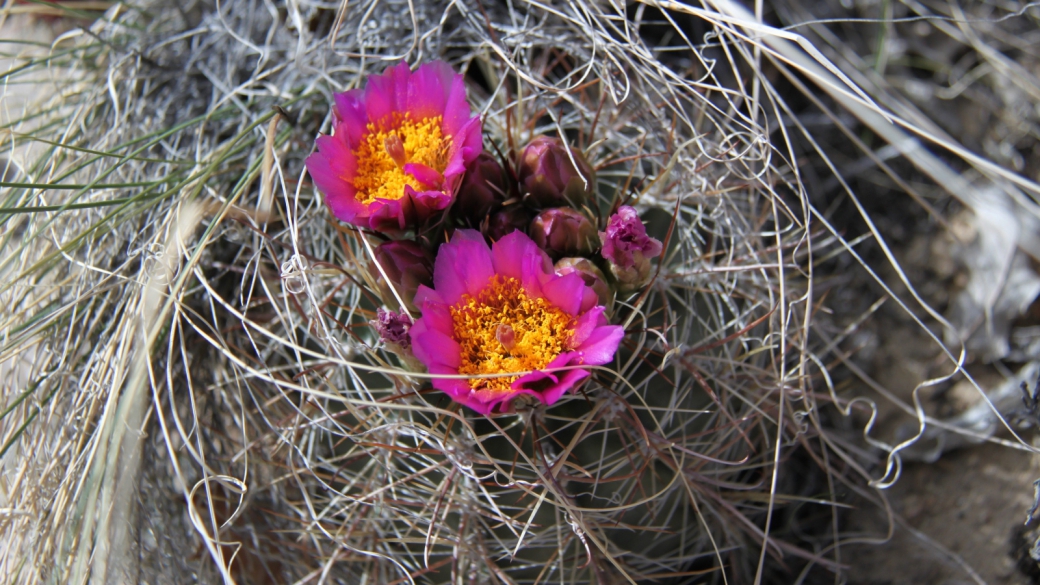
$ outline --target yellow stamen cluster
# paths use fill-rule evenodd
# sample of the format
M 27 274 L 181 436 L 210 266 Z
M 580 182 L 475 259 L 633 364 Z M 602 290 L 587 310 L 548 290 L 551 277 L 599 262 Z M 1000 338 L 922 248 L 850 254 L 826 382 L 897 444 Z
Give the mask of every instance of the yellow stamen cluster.
M 480 375 L 541 370 L 566 349 L 572 333 L 574 318 L 544 299 L 529 297 L 517 279 L 495 275 L 489 282 L 487 287 L 475 297 L 467 294 L 451 310 L 455 339 L 461 347 L 460 374 Z M 503 392 L 510 392 L 510 386 L 519 376 L 477 379 L 469 381 L 472 388 Z M 506 349 L 501 340 L 507 328 L 511 328 L 510 349 Z
M 442 173 L 447 165 L 451 137 L 442 135 L 441 126 L 442 118 L 438 116 L 415 121 L 398 115 L 388 129 L 381 130 L 375 124 L 369 123 L 360 144 L 354 152 L 357 162 L 357 169 L 354 180 L 357 201 L 367 204 L 378 198 L 396 200 L 404 196 L 404 188 L 407 183 L 417 190 L 428 189 L 414 178 L 404 172 L 402 167 L 407 162 L 423 164 Z M 404 154 L 403 161 L 397 147 L 402 143 Z

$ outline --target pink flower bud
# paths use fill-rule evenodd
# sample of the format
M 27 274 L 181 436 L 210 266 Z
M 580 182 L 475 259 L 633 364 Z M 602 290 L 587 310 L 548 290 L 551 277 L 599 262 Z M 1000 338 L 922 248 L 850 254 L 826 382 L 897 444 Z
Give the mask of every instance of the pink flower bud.
M 405 351 L 409 349 L 411 345 L 409 331 L 414 322 L 407 313 L 398 313 L 377 308 L 377 319 L 370 323 L 375 327 L 381 340 L 388 345 L 393 344 L 393 349 Z
M 599 237 L 596 229 L 581 212 L 568 208 L 553 208 L 541 212 L 531 223 L 529 234 L 534 241 L 553 258 L 559 258 L 563 256 L 578 256 L 592 253 L 599 245 Z
M 454 205 L 454 209 L 458 217 L 468 220 L 470 226 L 477 226 L 506 199 L 508 192 L 504 171 L 496 158 L 486 153 L 481 153 L 470 166 L 463 179 Z
M 554 207 L 561 206 L 580 207 L 595 191 L 595 173 L 579 150 L 572 148 L 568 149 L 560 140 L 547 136 L 538 136 L 523 149 L 518 166 L 518 176 L 522 192 L 526 202 L 536 207 Z
M 627 206 L 622 206 L 609 218 L 606 231 L 599 234 L 603 245 L 602 256 L 609 261 L 611 272 L 617 280 L 620 292 L 631 292 L 645 285 L 649 279 L 651 268 L 650 259 L 662 253 L 662 243 L 654 238 L 648 236 L 645 228 L 634 208 Z
M 531 214 L 521 204 L 506 206 L 501 210 L 491 215 L 483 231 L 492 241 L 497 241 L 506 235 L 515 231 L 519 231 L 525 233 L 527 228 L 531 221 Z
M 382 268 L 390 282 L 409 308 L 413 308 L 413 299 L 420 283 L 432 287 L 432 276 L 433 262 L 432 255 L 416 242 L 404 240 L 386 242 L 375 248 L 375 259 Z M 386 284 L 377 266 L 373 263 L 369 268 L 372 277 L 383 286 Z M 390 302 L 395 296 L 387 289 L 381 292 L 385 301 Z

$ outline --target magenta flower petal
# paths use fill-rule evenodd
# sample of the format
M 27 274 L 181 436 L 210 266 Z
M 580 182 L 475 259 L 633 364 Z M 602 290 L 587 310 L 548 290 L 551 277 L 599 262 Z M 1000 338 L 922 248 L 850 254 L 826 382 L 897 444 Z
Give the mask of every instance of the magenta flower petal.
M 465 380 L 459 379 L 444 379 L 439 389 L 447 394 L 454 400 L 476 409 L 478 408 L 480 403 L 472 399 L 472 391 Z M 431 371 L 431 373 L 442 374 L 448 375 L 454 371 Z M 486 410 L 483 414 L 489 414 Z
M 406 100 L 408 80 L 412 74 L 407 63 L 403 63 L 387 68 L 382 75 L 377 75 L 370 77 L 364 91 L 364 99 L 369 121 L 382 130 L 392 123 L 392 114 L 399 112 L 405 112 L 407 107 Z
M 403 198 L 398 200 L 377 200 L 366 207 L 356 216 L 359 220 L 363 218 L 366 226 L 376 231 L 391 233 L 405 230 L 411 219 L 416 217 L 412 198 Z M 354 201 L 353 208 L 358 207 Z
M 593 331 L 589 338 L 578 348 L 583 354 L 585 364 L 600 365 L 608 363 L 612 360 L 618 346 L 624 335 L 623 327 L 615 325 L 613 326 L 602 326 Z
M 495 409 L 504 399 L 491 396 L 487 396 L 481 395 L 469 388 L 465 380 L 456 380 L 465 386 L 465 390 L 449 391 L 439 387 L 454 400 L 474 410 L 480 414 L 486 415 L 490 415 Z
M 462 83 L 462 77 L 458 75 L 445 62 L 431 62 L 419 68 L 409 77 L 406 96 L 408 109 L 414 116 L 426 118 L 444 115 L 447 101 L 455 79 Z M 444 129 L 451 133 L 451 129 L 445 124 Z M 465 94 L 462 99 L 465 103 Z M 469 113 L 467 105 L 467 118 Z
M 552 264 L 550 258 L 527 236 L 521 232 L 515 231 L 504 236 L 494 245 L 493 254 L 495 270 L 497 274 L 519 280 L 530 293 L 537 296 L 542 296 L 542 284 L 546 274 L 552 273 Z
M 420 286 L 415 298 L 424 315 L 409 329 L 416 357 L 433 373 L 470 375 L 469 379 L 434 378 L 432 384 L 465 406 L 485 415 L 506 408 L 518 395 L 529 395 L 549 406 L 592 375 L 586 367 L 610 362 L 624 334 L 622 327 L 608 325 L 604 307 L 587 304 L 598 296 L 577 273 L 557 275 L 545 253 L 521 231 L 506 235 L 489 249 L 478 231 L 458 229 L 451 241 L 441 246 L 434 264 L 434 290 Z
M 512 383 L 511 388 L 519 393 L 530 395 L 542 399 L 540 391 L 546 388 L 552 388 L 560 384 L 560 378 L 555 372 L 549 371 L 536 371 L 521 377 Z M 507 398 L 501 393 L 497 393 L 495 397 L 500 401 Z
M 546 367 L 546 371 L 532 373 L 522 377 L 513 384 L 514 389 L 522 390 L 524 394 L 533 395 L 547 404 L 552 404 L 569 389 L 576 386 L 591 375 L 588 370 L 572 367 L 583 364 L 582 355 L 578 352 L 566 352 L 561 354 Z
M 439 212 L 450 206 L 453 200 L 452 194 L 438 190 L 428 190 L 418 191 L 408 185 L 404 188 L 408 198 L 411 202 L 414 215 L 412 216 L 416 222 L 422 223 Z
M 430 187 L 439 187 L 443 185 L 444 177 L 440 172 L 426 165 L 419 163 L 408 163 L 403 166 L 404 172 L 412 176 L 421 183 Z
M 344 143 L 335 136 L 321 136 L 316 141 L 317 151 L 307 158 L 306 165 L 316 186 L 326 194 L 326 203 L 336 216 L 348 221 L 364 211 L 363 206 L 357 203 L 354 197 L 354 188 L 350 181 L 353 177 L 353 155 Z
M 469 230 L 457 230 L 451 242 L 442 246 L 435 260 L 434 271 L 434 288 L 442 297 L 445 303 L 452 305 L 458 302 L 464 294 L 476 295 L 487 285 L 489 279 L 496 273 L 491 259 L 491 251 L 480 234 Z
M 434 290 L 423 285 L 420 285 L 417 290 L 414 300 L 415 305 L 422 307 L 426 302 L 437 304 L 441 304 L 447 306 L 440 294 Z
M 537 255 L 540 250 L 529 238 L 515 232 L 506 235 L 495 243 L 492 252 L 495 272 L 501 275 L 521 279 L 523 274 L 520 266 L 528 257 Z
M 461 76 L 456 76 L 452 82 L 443 111 L 445 131 L 454 136 L 462 134 L 464 126 L 476 118 L 471 118 L 471 110 L 467 101 L 464 81 Z
M 586 283 L 586 289 L 584 290 L 580 308 L 580 312 L 585 312 L 593 308 L 603 302 L 601 296 L 593 285 L 589 285 Z
M 564 394 L 569 390 L 578 386 L 591 375 L 589 371 L 584 369 L 575 368 L 567 370 L 557 370 L 553 373 L 545 372 L 536 372 L 523 377 L 514 384 L 514 388 L 521 391 L 520 393 L 534 396 L 547 405 L 553 404 Z M 551 366 L 555 368 L 568 366 L 572 360 L 571 356 L 562 355 L 558 363 Z
M 345 194 L 353 195 L 354 188 L 350 183 L 342 184 L 333 181 L 340 179 L 352 179 L 355 171 L 356 161 L 347 144 L 335 136 L 321 136 L 316 140 L 317 152 L 310 156 L 331 172 L 327 179 L 331 183 L 330 188 L 339 190 Z
M 564 275 L 555 275 L 555 278 L 548 279 L 542 286 L 543 295 L 553 304 L 571 315 L 578 315 L 580 311 L 585 289 L 588 288 L 580 275 L 572 273 Z
M 420 330 L 411 334 L 413 351 L 418 359 L 428 366 L 439 365 L 457 369 L 459 365 L 460 352 L 458 344 L 449 336 L 434 330 Z
M 343 221 L 365 228 L 396 233 L 413 228 L 450 206 L 465 173 L 482 151 L 481 118 L 472 115 L 466 99 L 464 79 L 443 62 L 430 62 L 422 65 L 413 73 L 405 62 L 389 68 L 382 74 L 369 77 L 364 88 L 335 95 L 333 137 L 318 137 L 316 153 L 307 159 L 306 166 L 334 215 Z
M 537 395 L 545 404 L 550 405 L 556 402 L 564 394 L 571 389 L 579 387 L 592 374 L 587 370 L 577 369 L 567 371 L 557 384 L 544 389 Z
M 452 243 L 459 242 L 466 242 L 482 244 L 486 249 L 487 247 L 486 241 L 483 236 L 474 230 L 467 230 L 457 230 L 452 237 Z
M 602 327 L 607 325 L 607 321 L 605 315 L 605 308 L 601 306 L 597 306 L 583 313 L 576 321 L 570 341 L 569 345 L 573 348 L 581 346 L 591 335 L 596 328 Z
M 483 150 L 482 141 L 482 126 L 479 118 L 475 117 L 467 121 L 456 134 L 453 134 L 453 144 L 449 162 L 444 171 L 446 179 L 460 178 Z
M 353 149 L 359 144 L 364 130 L 368 123 L 368 116 L 364 106 L 363 91 L 356 89 L 334 95 L 336 122 L 336 130 L 337 134 L 343 133 L 348 145 Z
M 426 309 L 423 313 L 425 327 L 431 330 L 435 330 L 450 336 L 453 332 L 453 323 L 451 314 L 448 306 L 441 301 L 431 289 L 425 289 L 434 294 L 421 297 L 424 301 L 428 299 L 432 302 L 425 303 Z M 417 294 L 416 299 L 421 298 Z
M 460 349 L 452 337 L 452 330 L 451 317 L 447 306 L 436 302 L 424 302 L 424 318 L 416 321 L 410 326 L 409 333 L 413 350 L 418 359 L 430 368 L 436 365 L 457 369 L 459 365 Z M 443 323 L 446 317 L 448 324 Z

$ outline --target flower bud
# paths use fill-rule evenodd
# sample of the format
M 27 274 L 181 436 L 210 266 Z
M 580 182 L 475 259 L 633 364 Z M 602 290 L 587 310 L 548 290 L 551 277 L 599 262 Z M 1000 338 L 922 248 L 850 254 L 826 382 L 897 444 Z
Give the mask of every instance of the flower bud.
M 521 205 L 510 205 L 491 215 L 482 231 L 492 240 L 496 241 L 506 235 L 514 231 L 520 231 L 525 233 L 531 221 L 531 214 Z
M 541 212 L 531 223 L 529 234 L 534 241 L 554 259 L 564 256 L 579 256 L 592 253 L 599 245 L 598 231 L 581 212 L 568 208 L 553 208 Z
M 518 178 L 526 201 L 536 207 L 549 207 L 564 206 L 578 207 L 595 192 L 595 173 L 580 151 L 573 148 L 569 149 L 557 139 L 549 136 L 538 136 L 523 149 L 518 166 Z M 568 154 L 568 149 L 573 156 L 574 164 Z
M 571 273 L 578 273 L 582 278 L 587 286 L 591 287 L 599 298 L 599 304 L 610 309 L 613 301 L 613 296 L 603 273 L 593 262 L 586 258 L 564 258 L 556 262 L 554 269 L 557 275 L 565 275 Z
M 487 153 L 481 153 L 469 167 L 463 178 L 455 201 L 454 208 L 458 217 L 468 220 L 471 226 L 477 226 L 495 209 L 504 201 L 508 193 L 507 185 L 504 171 L 496 158 Z
M 375 248 L 375 259 L 385 272 L 386 278 L 410 309 L 414 309 L 413 299 L 420 283 L 432 287 L 432 276 L 433 260 L 431 254 L 416 242 L 403 240 L 386 242 Z M 380 283 L 384 301 L 394 298 L 376 264 L 372 263 L 369 267 L 370 273 L 375 280 Z
M 416 358 L 412 350 L 412 344 L 409 332 L 414 324 L 413 320 L 407 312 L 397 313 L 393 311 L 377 308 L 377 319 L 370 321 L 370 324 L 376 331 L 385 348 L 399 358 L 403 366 L 408 370 L 420 372 L 425 370 L 425 366 Z
M 405 312 L 399 313 L 378 308 L 376 320 L 370 322 L 376 330 L 381 340 L 393 349 L 403 351 L 409 350 L 411 343 L 409 332 L 414 320 Z
M 631 292 L 645 285 L 649 281 L 651 268 L 650 259 L 662 253 L 662 243 L 654 238 L 648 236 L 646 230 L 634 208 L 622 205 L 608 220 L 606 231 L 599 234 L 603 245 L 602 256 L 609 261 L 612 274 L 617 279 L 620 292 Z

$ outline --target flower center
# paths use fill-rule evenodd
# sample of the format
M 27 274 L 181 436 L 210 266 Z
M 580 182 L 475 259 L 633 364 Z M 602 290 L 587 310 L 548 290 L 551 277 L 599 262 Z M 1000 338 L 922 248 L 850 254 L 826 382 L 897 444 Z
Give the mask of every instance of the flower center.
M 360 144 L 354 152 L 357 162 L 357 168 L 354 180 L 357 201 L 364 204 L 372 203 L 376 198 L 395 200 L 403 198 L 405 184 L 419 190 L 428 190 L 431 186 L 425 185 L 412 176 L 404 172 L 403 168 L 406 163 L 419 163 L 442 173 L 447 164 L 451 138 L 443 136 L 441 129 L 442 118 L 438 116 L 417 121 L 406 118 L 395 119 L 385 130 L 373 123 L 369 124 Z
M 454 337 L 461 347 L 460 374 L 480 375 L 542 370 L 566 348 L 572 333 L 574 318 L 542 298 L 532 298 L 528 296 L 517 279 L 495 275 L 477 296 L 465 295 L 451 309 Z M 519 376 L 470 379 L 470 387 L 508 393 L 510 386 Z

